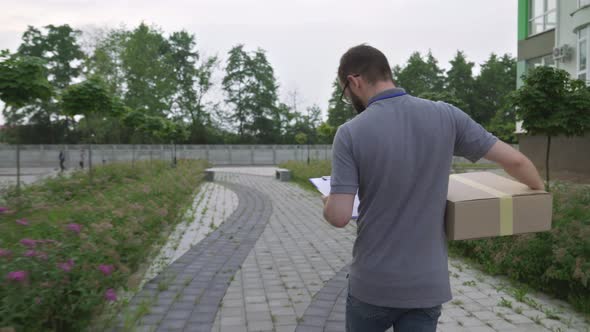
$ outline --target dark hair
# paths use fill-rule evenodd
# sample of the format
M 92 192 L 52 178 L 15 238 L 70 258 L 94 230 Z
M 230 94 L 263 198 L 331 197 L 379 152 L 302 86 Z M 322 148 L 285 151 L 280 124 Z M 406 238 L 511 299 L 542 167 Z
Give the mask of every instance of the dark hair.
M 373 84 L 379 81 L 393 81 L 391 69 L 387 59 L 383 53 L 370 45 L 362 44 L 351 48 L 341 57 L 338 72 L 338 77 L 341 82 L 346 82 L 346 76 L 353 74 L 359 74 L 370 83 Z

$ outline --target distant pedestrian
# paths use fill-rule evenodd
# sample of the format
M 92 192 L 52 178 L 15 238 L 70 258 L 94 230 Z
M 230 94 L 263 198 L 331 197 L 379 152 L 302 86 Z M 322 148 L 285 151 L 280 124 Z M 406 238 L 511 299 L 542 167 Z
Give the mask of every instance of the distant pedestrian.
M 85 149 L 82 148 L 80 151 L 80 160 L 79 164 L 81 169 L 84 169 L 85 153 Z
M 65 164 L 64 166 L 65 158 L 65 152 L 62 150 L 60 150 L 59 156 L 60 168 L 60 172 L 62 172 L 62 174 L 65 170 Z

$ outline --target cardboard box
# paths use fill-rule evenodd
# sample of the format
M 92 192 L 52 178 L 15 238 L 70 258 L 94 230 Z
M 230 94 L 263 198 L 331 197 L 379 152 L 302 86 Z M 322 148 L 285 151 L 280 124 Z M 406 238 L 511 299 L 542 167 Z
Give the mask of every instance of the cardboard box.
M 523 184 L 489 172 L 474 172 L 476 173 L 452 174 L 449 180 L 446 215 L 446 231 L 448 240 L 459 240 L 501 236 L 526 233 L 546 231 L 551 229 L 552 213 L 552 195 L 544 191 L 532 190 Z

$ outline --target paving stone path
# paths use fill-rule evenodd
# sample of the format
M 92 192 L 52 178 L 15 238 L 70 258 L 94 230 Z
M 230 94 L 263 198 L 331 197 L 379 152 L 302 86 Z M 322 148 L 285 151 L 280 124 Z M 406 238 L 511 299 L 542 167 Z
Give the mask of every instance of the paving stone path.
M 244 331 L 344 331 L 344 308 L 347 291 L 346 273 L 357 229 L 353 222 L 343 229 L 335 228 L 324 222 L 321 213 L 322 204 L 318 196 L 291 183 L 280 182 L 274 179 L 274 168 L 216 169 L 215 181 L 236 192 L 239 202 L 237 210 L 212 233 L 175 262 L 155 279 L 147 283 L 145 288 L 133 299 L 132 304 L 138 307 L 147 300 L 147 312 L 140 320 L 140 330 L 153 331 L 210 331 L 221 332 Z M 454 300 L 444 305 L 438 331 L 590 331 L 588 323 L 582 315 L 576 313 L 565 303 L 540 294 L 525 293 L 512 287 L 506 280 L 487 276 L 460 260 L 451 258 L 449 268 L 454 296 Z
M 265 228 L 272 211 L 272 203 L 266 194 L 254 189 L 237 184 L 225 184 L 239 196 L 239 204 L 234 213 L 213 232 L 166 268 L 157 276 L 145 284 L 142 289 L 133 299 L 127 312 L 137 313 L 145 311 L 134 328 L 146 331 L 211 331 L 219 306 L 229 284 Z M 131 328 L 125 325 L 125 317 L 121 317 L 119 325 L 115 330 L 126 330 Z

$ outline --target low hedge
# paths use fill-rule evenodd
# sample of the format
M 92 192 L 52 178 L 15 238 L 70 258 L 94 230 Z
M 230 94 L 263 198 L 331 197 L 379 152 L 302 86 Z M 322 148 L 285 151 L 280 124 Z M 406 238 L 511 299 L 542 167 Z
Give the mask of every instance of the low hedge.
M 24 188 L 19 196 L 13 188 L 4 193 L 0 211 L 0 327 L 11 328 L 17 331 L 80 331 L 85 329 L 97 314 L 117 300 L 117 289 L 127 289 L 132 275 L 146 260 L 154 244 L 163 242 L 164 236 L 180 218 L 201 181 L 206 162 L 194 161 L 180 161 L 175 169 L 169 163 L 153 161 L 131 164 L 114 164 L 95 168 L 92 174 L 78 172 L 66 177 L 58 177 Z

